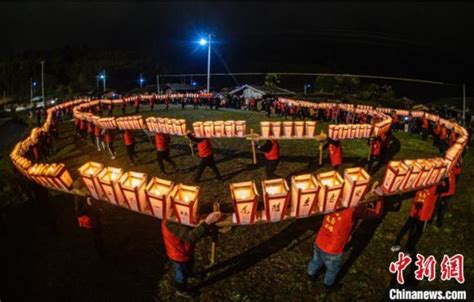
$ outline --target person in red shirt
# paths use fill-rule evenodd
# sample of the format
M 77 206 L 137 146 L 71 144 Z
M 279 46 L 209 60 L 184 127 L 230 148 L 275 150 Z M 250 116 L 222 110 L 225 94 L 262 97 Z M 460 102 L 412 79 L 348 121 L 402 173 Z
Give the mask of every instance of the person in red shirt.
M 449 204 L 452 197 L 455 193 L 456 185 L 456 177 L 455 172 L 452 170 L 448 172 L 448 178 L 442 181 L 441 185 L 445 188 L 444 192 L 440 193 L 437 203 L 436 208 L 436 224 L 438 228 L 442 227 L 444 219 L 444 216 Z
M 214 173 L 218 181 L 222 181 L 222 178 L 218 169 L 214 161 L 213 152 L 211 142 L 208 138 L 198 138 L 189 131 L 188 130 L 187 137 L 193 142 L 197 143 L 198 151 L 198 155 L 200 159 L 200 162 L 193 179 L 195 183 L 198 183 L 203 172 L 206 167 L 209 167 Z
M 429 122 L 425 115 L 423 115 L 422 120 L 422 140 L 427 140 L 429 128 Z
M 140 97 L 136 97 L 134 101 L 135 113 L 138 113 L 139 112 L 140 102 Z
M 439 146 L 440 139 L 441 125 L 439 121 L 437 121 L 433 129 L 433 146 Z
M 177 164 L 170 158 L 170 149 L 169 151 L 170 135 L 167 133 L 161 133 L 157 132 L 155 135 L 155 144 L 157 152 L 157 159 L 159 168 L 162 173 L 167 174 L 164 167 L 164 161 L 166 161 L 172 166 L 176 173 L 178 172 Z
M 165 108 L 167 110 L 169 110 L 169 99 L 167 95 L 164 100 Z
M 332 289 L 337 275 L 341 268 L 342 264 L 344 249 L 346 245 L 350 240 L 356 222 L 360 219 L 375 219 L 379 217 L 382 212 L 383 202 L 381 196 L 374 205 L 362 204 L 356 207 L 347 208 L 325 215 L 322 225 L 319 230 L 315 240 L 313 256 L 308 265 L 307 273 L 310 280 L 314 281 L 320 268 L 324 265 L 326 268 L 324 279 L 325 288 Z
M 280 177 L 274 173 L 279 163 L 280 159 L 280 150 L 278 141 L 273 139 L 271 140 L 267 140 L 264 145 L 258 146 L 258 150 L 263 151 L 266 159 L 265 168 L 265 172 L 267 179 L 271 179 L 278 178 Z
M 400 244 L 407 231 L 409 234 L 406 246 L 406 250 L 410 255 L 414 255 L 417 244 L 422 235 L 425 223 L 432 218 L 436 205 L 436 201 L 439 194 L 439 186 L 436 184 L 424 189 L 422 189 L 417 191 L 414 198 L 409 216 L 404 225 L 397 236 L 394 244 L 391 248 L 391 252 L 398 252 L 401 248 Z
M 81 139 L 83 142 L 86 138 L 87 132 L 87 124 L 86 120 L 82 119 L 81 121 L 80 119 L 79 126 Z
M 108 116 L 112 116 L 113 115 L 114 103 L 112 102 L 110 102 L 107 107 L 108 107 Z
M 149 101 L 150 111 L 153 111 L 154 107 L 155 99 L 155 97 L 153 96 L 149 98 Z
M 91 232 L 93 237 L 94 245 L 100 257 L 104 259 L 104 252 L 102 236 L 102 228 L 100 216 L 100 209 L 98 206 L 96 201 L 89 197 L 85 200 L 84 200 L 78 196 L 75 196 L 74 203 L 74 208 L 78 223 L 78 226 L 82 229 Z
M 449 146 L 451 147 L 456 141 L 456 134 L 454 130 L 455 129 L 451 129 L 449 137 Z
M 113 143 L 113 129 L 104 129 L 102 133 L 102 134 L 104 137 L 105 144 L 110 155 L 111 155 L 111 159 L 114 160 L 116 157 L 114 148 Z
M 446 125 L 442 125 L 440 130 L 439 139 L 439 145 L 438 145 L 440 153 L 443 154 L 448 148 L 447 137 L 448 139 L 447 128 L 444 126 Z
M 91 122 L 87 122 L 87 131 L 89 134 L 92 145 L 95 145 L 95 139 L 94 128 L 94 124 Z
M 332 167 L 337 170 L 342 163 L 342 145 L 340 141 L 338 140 L 334 140 L 330 138 L 328 138 L 328 142 L 325 144 L 324 149 L 327 148 L 328 150 L 328 156 Z
M 121 104 L 121 109 L 122 115 L 126 115 L 126 104 L 125 99 L 122 99 Z
M 175 268 L 175 280 L 174 284 L 177 295 L 186 298 L 191 298 L 195 296 L 195 293 L 190 290 L 187 285 L 187 281 L 193 269 L 194 263 L 194 252 L 196 243 L 202 238 L 213 233 L 214 225 L 221 217 L 221 212 L 216 211 L 208 215 L 203 222 L 194 227 L 183 225 L 173 221 L 165 219 L 162 222 L 162 232 L 165 249 L 168 257 L 174 264 Z
M 135 158 L 138 162 L 138 157 L 135 152 L 135 145 L 134 134 L 132 130 L 124 130 L 123 135 L 124 142 L 129 159 L 132 166 L 134 166 L 136 162 L 135 163 Z
M 375 161 L 380 162 L 380 159 L 382 147 L 382 139 L 378 136 L 377 136 L 370 140 L 369 139 L 369 143 L 371 147 L 370 154 L 370 158 L 367 165 L 367 169 L 370 174 L 374 173 L 374 171 L 372 171 L 373 164 Z
M 103 150 L 104 148 L 105 150 L 104 141 L 103 143 L 102 129 L 97 125 L 95 125 L 94 132 L 95 137 L 96 141 L 97 151 L 101 152 L 101 145 Z
M 199 105 L 199 101 L 197 97 L 195 97 L 192 99 L 193 105 L 193 109 L 196 110 L 197 110 Z

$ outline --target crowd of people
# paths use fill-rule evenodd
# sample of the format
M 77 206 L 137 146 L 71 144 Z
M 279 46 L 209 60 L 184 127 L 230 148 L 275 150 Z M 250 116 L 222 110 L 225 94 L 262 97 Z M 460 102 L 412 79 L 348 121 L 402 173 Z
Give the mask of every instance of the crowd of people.
M 381 192 L 377 201 L 371 204 L 363 204 L 356 207 L 342 209 L 326 215 L 315 239 L 313 254 L 308 265 L 307 272 L 309 280 L 314 281 L 325 266 L 324 286 L 329 290 L 337 288 L 336 278 L 342 266 L 345 247 L 350 240 L 358 219 L 378 219 L 383 211 L 384 202 Z M 408 234 L 404 249 L 405 253 L 413 257 L 416 252 L 416 247 L 427 224 L 436 219 L 436 227 L 442 228 L 446 211 L 456 190 L 456 183 L 461 172 L 462 156 L 446 179 L 440 183 L 418 190 L 414 195 L 409 216 L 396 238 L 391 250 L 395 252 L 401 251 L 402 239 Z M 162 229 L 164 244 L 168 256 L 175 266 L 175 283 L 177 295 L 189 298 L 196 294 L 188 288 L 187 281 L 192 272 L 194 261 L 194 246 L 198 240 L 210 234 L 222 215 L 218 210 L 207 216 L 204 222 L 195 227 L 185 226 L 169 220 L 163 220 Z M 433 123 L 424 118 L 415 118 L 411 116 L 402 119 L 392 112 L 393 123 L 391 129 L 385 134 L 369 140 L 370 156 L 366 166 L 369 173 L 374 173 L 373 166 L 375 162 L 384 163 L 383 155 L 389 146 L 394 131 L 406 131 L 413 134 L 420 134 L 423 141 L 433 136 L 433 145 L 437 147 L 442 155 L 456 140 L 456 134 L 439 123 Z M 338 106 L 326 109 L 298 108 L 276 101 L 263 105 L 265 112 L 270 105 L 270 113 L 283 117 L 300 118 L 308 118 L 335 123 L 374 123 L 378 120 L 364 113 L 355 114 L 340 110 Z M 117 130 L 102 129 L 85 120 L 74 119 L 77 138 L 85 142 L 89 141 L 98 151 L 105 150 L 113 160 L 116 156 L 114 146 L 114 140 Z M 196 169 L 193 180 L 198 183 L 205 168 L 209 167 L 215 175 L 217 182 L 223 179 L 215 162 L 211 138 L 197 138 L 193 132 L 187 131 L 187 138 L 197 145 L 199 164 Z M 54 116 L 51 134 L 45 134 L 40 138 L 41 142 L 32 149 L 31 158 L 35 161 L 45 160 L 52 152 L 52 140 L 58 138 L 57 124 L 72 117 L 72 112 L 68 109 L 62 109 Z M 280 148 L 277 140 L 270 139 L 257 147 L 265 156 L 265 174 L 268 179 L 280 177 L 275 172 L 280 161 Z M 163 163 L 168 163 L 176 173 L 180 171 L 177 164 L 169 157 L 171 137 L 167 134 L 155 133 L 155 142 L 158 169 L 164 174 L 168 174 Z M 342 141 L 329 139 L 324 148 L 328 150 L 329 163 L 336 171 L 343 164 Z M 78 222 L 81 227 L 88 229 L 96 228 L 98 218 L 89 218 L 98 214 L 90 209 L 93 203 L 89 200 L 78 209 Z M 122 130 L 121 134 L 131 165 L 139 163 L 135 150 L 134 130 Z M 103 116 L 103 110 L 107 109 L 109 115 L 113 114 L 113 103 L 104 108 L 99 104 L 94 107 L 89 107 L 90 112 Z M 140 101 L 131 103 L 135 113 L 140 111 Z M 121 103 L 121 112 L 126 114 L 126 103 Z M 150 102 L 150 110 L 154 110 L 154 103 Z M 165 101 L 165 111 L 170 103 Z M 202 105 L 200 99 L 196 106 Z

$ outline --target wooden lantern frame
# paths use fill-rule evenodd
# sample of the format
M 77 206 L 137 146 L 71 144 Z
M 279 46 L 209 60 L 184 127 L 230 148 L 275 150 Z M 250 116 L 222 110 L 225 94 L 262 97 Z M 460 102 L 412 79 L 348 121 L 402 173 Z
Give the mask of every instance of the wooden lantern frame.
M 326 213 L 335 210 L 337 207 L 341 197 L 342 197 L 342 192 L 344 181 L 340 174 L 334 170 L 326 172 L 317 174 L 316 178 L 320 187 L 318 195 L 318 208 L 321 213 Z M 326 184 L 328 179 L 331 179 L 335 184 L 330 185 Z
M 156 177 L 152 177 L 145 189 L 148 204 L 151 211 L 152 215 L 160 219 L 167 219 L 171 212 L 171 197 L 175 192 L 175 183 L 172 181 L 161 179 Z M 160 188 L 159 193 L 157 191 L 158 188 Z
M 278 179 L 265 180 L 261 182 L 262 188 L 262 192 L 264 204 L 265 214 L 266 220 L 273 222 L 280 221 L 284 219 L 287 212 L 288 205 L 290 197 L 290 191 L 287 183 L 285 179 L 280 178 Z M 274 187 L 278 187 L 280 192 L 270 193 L 268 189 Z M 278 211 L 273 211 L 273 207 L 278 204 Z M 276 216 L 271 214 L 273 212 L 277 212 Z
M 304 121 L 295 121 L 294 124 L 294 136 L 300 138 L 304 137 L 305 123 Z
M 61 163 L 53 163 L 48 166 L 48 167 L 46 171 L 46 176 L 55 186 L 56 187 L 62 190 L 68 191 L 72 189 L 73 184 L 73 180 L 69 172 L 66 168 L 65 164 Z
M 102 191 L 104 194 L 104 198 L 111 203 L 120 206 L 126 206 L 124 198 L 122 195 L 119 185 L 119 181 L 123 174 L 123 169 L 119 168 L 111 167 L 104 167 L 97 176 L 98 182 Z M 111 177 L 112 174 L 115 177 Z
M 271 132 L 273 137 L 278 138 L 281 136 L 282 130 L 282 123 L 281 121 L 277 121 L 275 122 L 271 122 Z
M 433 167 L 431 163 L 428 161 L 424 159 L 418 159 L 417 161 L 420 165 L 422 168 L 420 175 L 416 182 L 415 181 L 414 187 L 417 188 L 425 186 L 426 183 Z
M 92 197 L 96 199 L 101 199 L 103 194 L 102 190 L 99 183 L 98 178 L 99 173 L 104 169 L 104 165 L 101 163 L 90 161 L 81 166 L 78 170 L 82 181 Z
M 253 224 L 256 219 L 256 214 L 258 203 L 259 195 L 254 181 L 245 181 L 247 182 L 231 183 L 230 186 L 230 190 L 232 198 L 233 204 L 234 212 L 233 216 L 238 224 Z M 244 208 L 250 205 L 251 207 L 249 214 L 248 220 L 241 216 L 241 208 Z M 236 193 L 241 190 L 248 190 L 250 194 L 243 197 L 241 197 Z
M 317 202 L 319 189 L 319 185 L 316 178 L 313 174 L 303 174 L 305 175 L 291 176 L 291 216 L 298 217 L 298 218 L 310 216 L 313 212 Z M 303 187 L 298 185 L 304 182 L 307 185 Z
M 118 183 L 122 195 L 129 209 L 134 211 L 147 213 L 147 211 L 151 213 L 151 211 L 148 207 L 147 199 L 146 198 L 145 189 L 147 182 L 147 175 L 144 173 L 132 171 L 126 171 L 120 178 Z
M 408 191 L 413 189 L 418 179 L 421 175 L 422 167 L 418 161 L 416 160 L 403 160 L 403 162 L 408 168 L 409 169 L 407 175 L 403 181 L 399 188 L 402 191 Z
M 270 137 L 271 126 L 271 122 L 267 121 L 262 121 L 260 122 L 261 132 L 261 136 L 264 137 Z
M 239 137 L 244 137 L 246 134 L 246 121 L 240 120 L 239 121 L 235 121 L 235 126 L 236 136 Z
M 352 207 L 357 206 L 360 201 L 361 201 L 368 190 L 371 177 L 364 168 L 357 167 L 345 169 L 344 174 L 344 183 L 342 197 L 341 201 L 343 207 Z
M 230 121 L 225 121 L 224 124 L 225 136 L 228 137 L 234 137 L 236 135 L 235 132 L 235 122 L 232 120 L 228 120 Z
M 179 222 L 179 223 L 187 225 L 196 225 L 198 217 L 198 213 L 199 195 L 200 187 L 196 186 L 189 186 L 181 184 L 178 184 L 175 191 L 173 196 L 171 196 L 171 202 L 174 213 Z M 182 194 L 187 194 L 193 194 L 193 199 L 187 200 L 182 200 Z M 181 215 L 183 208 L 185 208 L 188 215 Z M 186 217 L 182 216 L 188 216 Z

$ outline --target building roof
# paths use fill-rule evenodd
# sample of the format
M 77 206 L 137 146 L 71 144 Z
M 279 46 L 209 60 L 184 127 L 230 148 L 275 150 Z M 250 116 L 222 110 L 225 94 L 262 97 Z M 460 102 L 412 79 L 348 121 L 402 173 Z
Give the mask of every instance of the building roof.
M 176 83 L 168 83 L 164 85 L 164 86 L 172 90 L 177 92 L 180 91 L 196 91 L 200 89 L 198 86 L 193 86 L 188 84 Z
M 233 90 L 228 93 L 230 94 L 234 94 L 245 89 L 251 89 L 264 95 L 288 95 L 295 94 L 295 93 L 289 90 L 285 89 L 275 86 L 269 87 L 271 86 L 251 85 L 246 84 Z

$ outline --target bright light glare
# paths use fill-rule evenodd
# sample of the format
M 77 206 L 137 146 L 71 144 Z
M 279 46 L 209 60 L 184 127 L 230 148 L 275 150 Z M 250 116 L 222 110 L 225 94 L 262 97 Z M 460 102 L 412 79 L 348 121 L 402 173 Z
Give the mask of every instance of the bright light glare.
M 104 79 L 104 75 L 102 73 L 100 76 L 100 79 Z
M 206 45 L 207 44 L 207 40 L 203 38 L 202 38 L 199 40 L 199 44 L 202 45 Z

